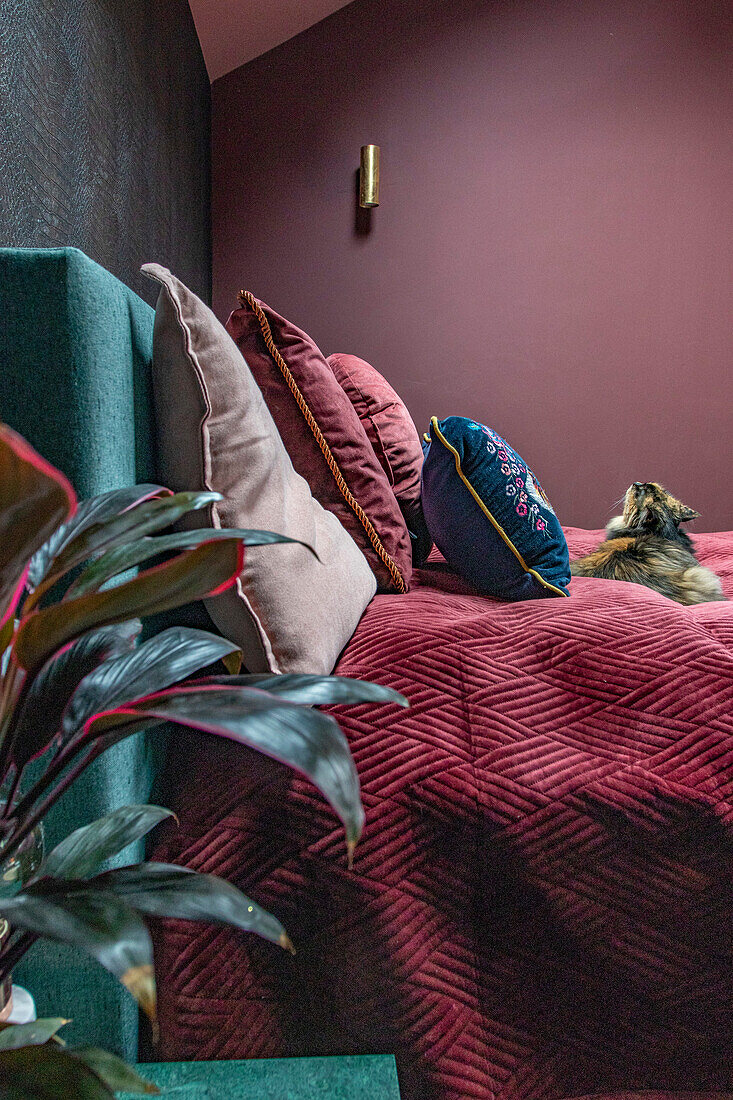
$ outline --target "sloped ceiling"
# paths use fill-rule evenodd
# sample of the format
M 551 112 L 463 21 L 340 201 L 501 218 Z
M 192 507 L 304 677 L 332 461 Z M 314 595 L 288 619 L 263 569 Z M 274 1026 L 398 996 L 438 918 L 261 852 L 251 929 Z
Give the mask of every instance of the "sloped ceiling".
M 189 0 L 208 71 L 209 77 L 212 81 L 294 36 L 345 5 L 350 0 Z

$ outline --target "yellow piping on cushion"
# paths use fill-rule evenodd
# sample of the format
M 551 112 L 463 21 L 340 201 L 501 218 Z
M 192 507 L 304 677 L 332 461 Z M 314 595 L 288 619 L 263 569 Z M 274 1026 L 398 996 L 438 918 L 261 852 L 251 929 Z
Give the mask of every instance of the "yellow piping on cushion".
M 501 525 L 494 517 L 468 480 L 461 469 L 460 456 L 453 446 L 448 442 L 439 429 L 437 417 L 433 416 L 431 420 L 431 426 L 435 432 L 437 437 L 454 457 L 456 469 L 458 475 L 496 531 L 515 556 L 524 570 L 531 575 L 544 587 L 564 597 L 570 595 L 547 581 L 534 569 L 529 567 L 516 547 Z
M 403 593 L 407 592 L 408 586 L 398 566 L 384 547 L 377 532 L 366 513 L 351 492 L 321 429 L 297 384 L 293 375 L 275 344 L 269 323 L 264 312 L 251 292 L 242 290 L 238 293 L 240 303 L 249 307 L 256 316 L 268 352 L 279 369 L 320 449 L 331 473 L 342 496 L 362 526 L 377 556 L 386 567 L 398 592 Z

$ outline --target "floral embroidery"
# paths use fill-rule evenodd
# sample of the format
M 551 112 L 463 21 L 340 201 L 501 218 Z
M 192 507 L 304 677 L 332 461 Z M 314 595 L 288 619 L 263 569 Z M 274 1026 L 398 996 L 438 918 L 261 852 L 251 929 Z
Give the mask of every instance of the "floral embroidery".
M 554 511 L 540 483 L 509 445 L 491 429 L 474 421 L 468 421 L 468 427 L 484 434 L 487 453 L 498 458 L 501 472 L 508 480 L 505 486 L 506 496 L 514 500 L 516 514 L 527 519 L 534 529 L 547 536 L 547 521 L 540 513 L 540 508 L 546 509 L 554 516 Z
M 501 472 L 507 480 L 505 487 L 505 495 L 513 501 L 516 514 L 528 521 L 534 530 L 544 535 L 548 534 L 547 521 L 541 514 L 541 509 L 548 509 L 554 516 L 554 511 L 539 482 L 507 443 L 492 430 L 475 422 L 470 422 L 470 427 L 483 433 L 488 454 L 498 459 Z

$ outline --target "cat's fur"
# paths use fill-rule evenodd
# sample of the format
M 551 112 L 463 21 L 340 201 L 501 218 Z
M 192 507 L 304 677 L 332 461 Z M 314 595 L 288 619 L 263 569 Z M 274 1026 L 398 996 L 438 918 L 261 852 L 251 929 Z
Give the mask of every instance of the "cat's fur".
M 695 560 L 692 539 L 680 529 L 680 524 L 697 517 L 699 513 L 680 502 L 658 484 L 636 482 L 626 492 L 623 515 L 612 518 L 606 529 L 606 539 L 592 554 L 570 563 L 572 575 L 621 580 L 642 584 L 681 604 L 688 605 L 725 599 L 719 578 Z

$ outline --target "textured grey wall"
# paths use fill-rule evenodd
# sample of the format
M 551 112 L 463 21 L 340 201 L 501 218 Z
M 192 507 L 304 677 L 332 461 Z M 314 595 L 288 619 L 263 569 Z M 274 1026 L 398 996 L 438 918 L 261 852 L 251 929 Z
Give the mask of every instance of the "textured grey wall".
M 140 264 L 151 259 L 165 264 L 208 301 L 210 294 L 210 175 L 209 168 L 210 100 L 208 79 L 188 4 L 185 0 L 0 0 L 0 246 L 78 246 L 151 302 L 156 298 L 155 286 L 138 274 Z

